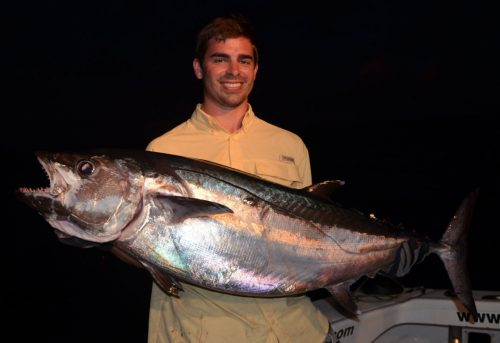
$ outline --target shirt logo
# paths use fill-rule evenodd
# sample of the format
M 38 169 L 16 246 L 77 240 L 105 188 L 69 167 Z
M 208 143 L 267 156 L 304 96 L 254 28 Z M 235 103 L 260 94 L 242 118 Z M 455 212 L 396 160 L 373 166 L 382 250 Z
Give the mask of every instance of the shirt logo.
M 295 164 L 294 158 L 289 156 L 281 155 L 280 156 L 280 160 L 285 161 L 283 162 L 291 163 Z

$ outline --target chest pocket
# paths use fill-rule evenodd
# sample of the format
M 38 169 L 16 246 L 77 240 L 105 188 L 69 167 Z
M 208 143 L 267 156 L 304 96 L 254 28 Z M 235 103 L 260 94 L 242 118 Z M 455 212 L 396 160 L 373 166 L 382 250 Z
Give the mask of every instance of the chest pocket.
M 279 161 L 267 160 L 259 160 L 255 162 L 255 173 L 259 176 L 270 181 L 281 184 L 286 186 L 295 188 L 302 187 L 302 182 L 299 176 L 298 170 L 294 163 L 287 163 Z

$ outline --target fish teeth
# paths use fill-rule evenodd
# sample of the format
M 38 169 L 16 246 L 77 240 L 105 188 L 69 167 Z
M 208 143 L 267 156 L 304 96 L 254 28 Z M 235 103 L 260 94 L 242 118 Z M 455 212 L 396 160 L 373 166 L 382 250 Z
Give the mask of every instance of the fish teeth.
M 50 192 L 50 188 L 44 188 L 40 187 L 36 188 L 27 187 L 23 187 L 19 189 L 19 190 L 24 193 L 48 193 Z

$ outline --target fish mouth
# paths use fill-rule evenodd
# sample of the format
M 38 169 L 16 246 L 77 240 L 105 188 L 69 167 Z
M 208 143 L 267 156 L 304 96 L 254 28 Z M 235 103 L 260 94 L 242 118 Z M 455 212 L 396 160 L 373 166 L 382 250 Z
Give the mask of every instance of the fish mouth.
M 53 164 L 48 162 L 47 153 L 37 152 L 36 156 L 49 182 L 49 187 L 39 187 L 35 188 L 29 187 L 20 187 L 16 192 L 17 198 L 31 207 L 43 213 L 47 213 L 57 209 L 58 206 L 54 206 L 55 201 L 63 196 L 68 187 L 68 184 Z
M 55 233 L 61 241 L 74 243 L 83 246 L 89 246 L 89 242 L 108 242 L 116 239 L 122 233 L 117 228 L 110 226 L 108 222 L 114 213 L 107 217 L 99 218 L 93 222 L 94 217 L 90 214 L 76 205 L 79 201 L 78 194 L 83 182 L 82 177 L 76 170 L 80 161 L 85 160 L 86 156 L 82 155 L 67 153 L 35 152 L 36 156 L 49 181 L 49 186 L 36 188 L 26 187 L 19 188 L 16 193 L 18 199 L 38 212 L 55 229 Z

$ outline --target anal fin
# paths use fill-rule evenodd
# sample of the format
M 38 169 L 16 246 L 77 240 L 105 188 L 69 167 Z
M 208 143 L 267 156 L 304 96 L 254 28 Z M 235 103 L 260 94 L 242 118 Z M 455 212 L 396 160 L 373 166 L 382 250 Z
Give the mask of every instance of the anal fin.
M 329 291 L 332 296 L 330 300 L 331 300 L 333 306 L 342 314 L 351 319 L 358 321 L 358 317 L 361 313 L 358 308 L 356 303 L 353 298 L 349 288 L 349 283 L 342 283 L 340 284 L 324 287 Z

